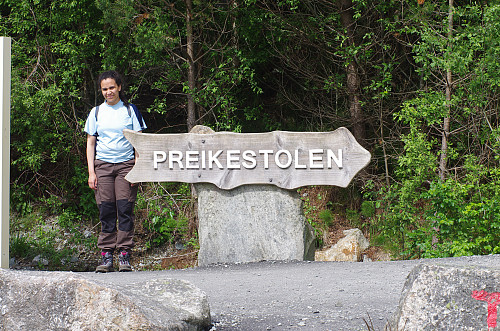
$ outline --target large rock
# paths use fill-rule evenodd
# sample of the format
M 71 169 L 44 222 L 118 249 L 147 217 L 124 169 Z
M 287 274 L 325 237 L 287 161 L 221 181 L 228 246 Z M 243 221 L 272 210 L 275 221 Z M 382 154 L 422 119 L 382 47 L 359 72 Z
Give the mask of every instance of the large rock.
M 403 289 L 399 305 L 389 329 L 400 330 L 500 330 L 497 323 L 496 307 L 500 302 L 500 268 L 495 268 L 470 265 L 455 265 L 422 264 L 415 267 L 409 275 Z
M 142 283 L 130 283 L 126 286 L 110 286 L 91 281 L 75 274 L 66 272 L 37 272 L 0 270 L 0 330 L 200 330 L 205 329 L 211 324 L 209 307 L 207 297 L 203 292 L 186 281 L 176 280 L 161 280 Z
M 314 231 L 305 218 L 302 209 L 302 202 L 297 192 L 285 190 L 269 185 L 249 185 L 241 186 L 232 190 L 222 190 L 211 184 L 197 184 L 200 251 L 198 257 L 199 266 L 221 263 L 239 263 L 254 262 L 266 260 L 313 260 L 315 248 L 314 241 Z
M 356 228 L 343 231 L 344 237 L 339 240 L 335 245 L 323 251 L 317 251 L 315 255 L 315 261 L 334 261 L 357 262 L 362 260 L 362 253 L 369 247 L 369 243 L 360 230 Z

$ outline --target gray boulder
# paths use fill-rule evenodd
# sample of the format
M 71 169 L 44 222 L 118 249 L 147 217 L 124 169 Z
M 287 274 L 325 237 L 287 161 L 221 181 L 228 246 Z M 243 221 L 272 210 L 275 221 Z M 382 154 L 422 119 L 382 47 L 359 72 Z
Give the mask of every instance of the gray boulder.
M 500 330 L 497 323 L 496 305 L 500 304 L 500 268 L 496 268 L 470 265 L 422 264 L 415 267 L 409 275 L 403 289 L 399 305 L 392 322 L 388 329 L 400 330 Z
M 202 266 L 220 263 L 239 263 L 256 262 L 266 260 L 313 260 L 315 248 L 314 241 L 314 231 L 305 218 L 302 208 L 302 202 L 297 192 L 282 189 L 269 185 L 249 185 L 241 186 L 232 190 L 222 190 L 211 184 L 197 184 L 200 251 L 198 255 L 198 264 Z
M 68 272 L 37 272 L 4 270 L 0 269 L 0 330 L 166 330 L 202 330 L 211 324 L 209 307 L 207 297 L 203 292 L 186 281 L 176 280 L 161 280 L 142 283 L 131 283 L 126 286 L 115 286 L 100 284 Z
M 48 259 L 40 255 L 37 255 L 32 261 L 32 266 L 37 266 L 41 265 L 43 266 L 47 266 L 49 263 Z

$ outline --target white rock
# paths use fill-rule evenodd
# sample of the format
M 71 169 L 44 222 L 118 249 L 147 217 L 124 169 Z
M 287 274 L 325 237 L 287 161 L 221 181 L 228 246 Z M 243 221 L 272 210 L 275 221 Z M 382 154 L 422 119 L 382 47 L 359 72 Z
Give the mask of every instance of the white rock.
M 317 251 L 315 255 L 315 261 L 346 261 L 357 262 L 362 260 L 363 252 L 369 247 L 369 243 L 367 239 L 362 234 L 361 230 L 357 229 L 352 229 L 346 230 L 344 232 L 345 237 L 341 238 L 336 244 L 329 248 L 323 251 Z

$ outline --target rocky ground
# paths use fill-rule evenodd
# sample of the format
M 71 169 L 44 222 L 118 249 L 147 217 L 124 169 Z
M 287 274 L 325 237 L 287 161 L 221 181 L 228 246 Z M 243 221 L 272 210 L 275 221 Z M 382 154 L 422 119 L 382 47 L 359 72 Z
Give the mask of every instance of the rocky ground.
M 71 244 L 66 247 L 74 249 L 76 253 L 70 256 L 64 256 L 59 259 L 59 263 L 53 261 L 60 258 L 55 256 L 48 257 L 42 253 L 35 256 L 17 257 L 10 257 L 10 269 L 50 270 L 92 271 L 93 271 L 100 260 L 100 253 L 98 249 L 90 249 L 82 244 Z M 197 262 L 197 250 L 192 248 L 188 248 L 184 246 L 175 248 L 175 245 L 164 245 L 160 247 L 148 248 L 145 243 L 138 243 L 133 252 L 132 261 L 135 270 L 139 271 L 150 270 L 181 269 L 196 266 Z
M 96 246 L 96 242 L 100 227 L 98 223 L 92 223 L 76 220 L 64 223 L 57 217 L 47 217 L 39 215 L 32 215 L 32 219 L 19 219 L 14 214 L 11 224 L 11 268 L 18 269 L 62 270 L 83 271 L 93 271 L 100 260 L 100 253 Z M 136 210 L 136 246 L 134 250 L 132 260 L 135 270 L 153 270 L 180 269 L 197 266 L 197 247 L 186 243 L 190 239 L 178 240 L 173 243 L 168 243 L 152 248 L 152 233 L 143 226 L 148 216 L 146 210 Z M 319 186 L 301 188 L 299 192 L 304 203 L 304 214 L 318 230 L 318 243 L 322 245 L 320 249 L 329 248 L 344 236 L 343 231 L 360 225 L 368 240 L 367 226 L 363 229 L 362 219 L 349 220 L 340 213 L 333 212 L 331 220 L 327 226 L 321 215 L 322 211 L 333 209 L 328 196 L 331 192 L 328 188 Z M 364 257 L 371 261 L 387 261 L 391 259 L 389 255 L 380 248 L 371 246 L 364 253 Z M 23 247 L 13 250 L 12 246 L 13 242 L 19 243 L 18 238 L 29 238 L 30 242 L 24 243 L 21 239 L 21 244 L 28 246 L 40 243 L 37 247 L 38 253 L 31 247 Z M 352 208 L 356 206 L 347 206 Z M 21 252 L 16 254 L 12 252 Z
M 10 265 L 12 269 L 55 270 L 88 271 L 93 271 L 100 260 L 100 252 L 96 247 L 90 248 L 87 243 L 68 243 L 64 236 L 69 236 L 69 234 L 63 232 L 60 238 L 54 238 L 54 245 L 55 249 L 70 248 L 77 252 L 69 256 L 57 256 L 47 257 L 42 254 L 37 254 L 34 258 L 33 256 L 21 257 L 11 257 Z M 162 270 L 175 269 L 183 269 L 197 266 L 197 256 L 198 250 L 191 246 L 180 243 L 172 244 L 166 244 L 159 247 L 150 248 L 140 232 L 135 236 L 138 240 L 132 256 L 132 263 L 135 270 L 140 271 Z M 378 247 L 370 247 L 364 253 L 364 258 L 370 261 L 390 261 L 390 255 Z M 324 246 L 323 249 L 330 247 L 343 236 L 343 230 L 348 229 L 348 226 L 342 225 L 325 234 Z M 83 229 L 82 232 L 86 237 L 97 236 L 97 233 L 92 233 L 90 229 Z M 60 259 L 58 263 L 54 263 L 54 259 Z M 57 228 L 55 222 L 50 226 Z

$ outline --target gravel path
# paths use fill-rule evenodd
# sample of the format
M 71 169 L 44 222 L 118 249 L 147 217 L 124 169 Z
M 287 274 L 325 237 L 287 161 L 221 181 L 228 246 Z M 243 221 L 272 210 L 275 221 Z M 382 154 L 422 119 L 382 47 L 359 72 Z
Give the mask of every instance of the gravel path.
M 287 330 L 291 329 L 314 330 L 366 330 L 365 320 L 370 321 L 375 330 L 382 330 L 387 320 L 395 310 L 406 276 L 417 263 L 416 261 L 393 261 L 387 262 L 348 263 L 338 262 L 267 262 L 233 265 L 219 265 L 211 267 L 164 271 L 98 274 L 92 273 L 84 273 L 85 277 L 106 282 L 120 283 L 145 281 L 152 279 L 170 278 L 187 280 L 207 293 L 209 299 L 214 330 Z
M 383 330 L 386 323 L 397 307 L 402 289 L 407 276 L 418 263 L 430 263 L 471 266 L 500 267 L 500 255 L 427 260 L 352 263 L 346 262 L 267 262 L 231 265 L 220 265 L 208 267 L 165 271 L 99 274 L 91 273 L 82 273 L 85 277 L 103 282 L 112 282 L 116 284 L 170 278 L 187 280 L 205 292 L 209 298 L 213 324 L 212 330 L 288 330 L 292 329 L 309 330 L 367 330 L 365 319 L 373 326 L 372 330 Z

